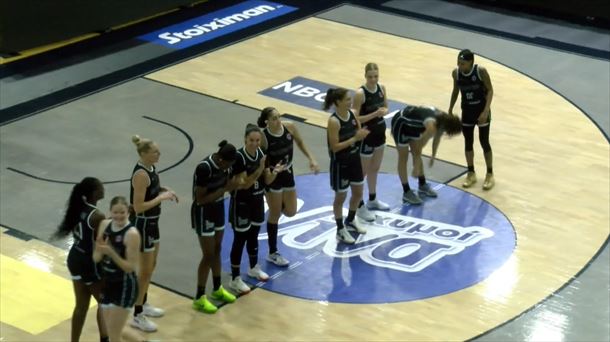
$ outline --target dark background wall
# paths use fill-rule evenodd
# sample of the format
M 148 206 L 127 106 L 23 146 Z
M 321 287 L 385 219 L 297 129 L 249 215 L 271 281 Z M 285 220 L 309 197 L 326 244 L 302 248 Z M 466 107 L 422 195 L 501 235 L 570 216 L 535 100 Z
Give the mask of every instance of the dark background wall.
M 453 2 L 467 4 L 473 6 L 484 6 L 491 9 L 495 8 L 506 9 L 514 11 L 522 12 L 534 15 L 548 17 L 568 21 L 579 24 L 603 28 L 610 29 L 610 1 L 606 0 L 447 0 Z
M 93 32 L 103 31 L 109 28 L 195 2 L 195 0 L 0 0 L 0 53 L 15 52 L 47 44 L 64 40 Z
M 109 28 L 160 13 L 177 7 L 201 1 L 193 0 L 0 0 L 0 53 L 5 55 L 79 36 L 87 33 L 104 31 Z M 447 0 L 474 6 L 495 10 L 504 9 L 560 19 L 582 24 L 610 29 L 610 1 L 605 0 Z

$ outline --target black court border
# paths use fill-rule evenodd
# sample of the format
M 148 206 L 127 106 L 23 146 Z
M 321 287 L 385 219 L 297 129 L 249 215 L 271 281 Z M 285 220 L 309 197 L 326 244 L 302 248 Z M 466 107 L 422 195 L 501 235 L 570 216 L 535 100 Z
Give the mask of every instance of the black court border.
M 354 5 L 377 11 L 396 14 L 400 16 L 414 18 L 419 20 L 432 22 L 436 24 L 459 28 L 465 30 L 481 33 L 530 44 L 577 54 L 593 58 L 610 61 L 610 51 L 592 48 L 588 47 L 564 42 L 542 37 L 533 37 L 485 27 L 433 16 L 383 5 L 388 0 L 354 0 L 350 2 Z M 499 9 L 481 4 L 477 6 L 473 4 L 460 4 L 492 12 L 498 12 Z M 517 16 L 532 16 L 529 14 L 504 10 L 508 15 Z M 497 6 L 504 6 L 500 2 Z M 596 30 L 603 30 L 600 27 Z M 536 20 L 541 18 L 532 18 Z M 446 1 L 452 2 L 451 0 Z
M 150 72 L 167 67 L 181 61 L 195 57 L 284 26 L 346 4 L 350 4 L 385 13 L 393 13 L 399 16 L 410 17 L 439 24 L 487 34 L 494 36 L 605 60 L 610 60 L 610 52 L 538 37 L 531 37 L 483 27 L 384 6 L 385 0 L 354 0 L 350 1 L 332 0 L 310 0 L 306 2 L 295 0 L 275 0 L 287 5 L 296 6 L 298 10 L 260 24 L 218 37 L 208 42 L 173 52 L 109 74 L 0 110 L 0 127 L 11 122 L 36 114 L 141 76 Z M 39 63 L 46 64 L 56 60 L 61 60 L 64 54 L 72 55 L 93 50 L 103 44 L 112 44 L 118 41 L 131 39 L 133 44 L 143 44 L 135 41 L 137 36 L 174 23 L 187 20 L 202 13 L 217 10 L 242 1 L 236 0 L 227 0 L 223 1 L 210 1 L 197 5 L 193 8 L 172 13 L 122 30 L 114 31 L 104 35 L 25 59 L 0 66 L 0 79 L 21 72 L 27 72 L 29 66 L 35 66 Z
M 44 96 L 40 98 L 10 107 L 0 111 L 0 127 L 11 122 L 27 117 L 117 85 L 142 76 L 155 70 L 165 68 L 183 61 L 245 40 L 333 9 L 344 4 L 357 4 L 366 9 L 403 17 L 418 17 L 422 20 L 489 34 L 498 37 L 511 39 L 537 45 L 545 46 L 544 41 L 533 41 L 529 38 L 500 31 L 492 30 L 410 12 L 381 6 L 379 1 L 359 1 L 343 2 L 330 0 L 316 9 L 301 12 L 301 7 L 291 14 L 270 20 L 264 25 L 259 25 L 236 32 L 243 33 L 242 37 L 235 33 L 228 34 L 216 39 L 213 45 L 205 43 L 200 45 L 197 49 L 184 49 L 114 73 L 82 83 L 76 86 Z M 521 313 L 503 323 L 468 340 L 472 341 L 490 333 L 521 317 L 544 303 L 568 286 L 584 272 L 599 256 L 610 243 L 610 234 L 597 252 L 585 266 L 563 285 L 548 296 Z M 550 89 L 576 107 L 592 121 L 610 144 L 610 139 L 608 135 L 592 118 L 589 114 L 562 94 L 538 80 L 505 64 L 497 62 L 536 81 Z M 553 46 L 545 43 L 547 47 L 586 55 L 587 51 L 579 48 L 585 48 L 569 44 L 562 46 Z M 411 38 L 350 24 L 345 25 L 351 25 L 369 30 L 411 39 Z M 606 51 L 603 56 L 590 56 L 602 59 L 610 59 Z M 286 4 L 290 4 L 294 1 L 278 0 Z M 184 296 L 184 294 L 168 289 L 170 291 Z M 428 42 L 439 46 L 445 45 Z M 446 46 L 444 47 L 456 49 L 455 47 Z M 315 0 L 316 3 L 325 1 Z M 13 229 L 3 225 L 6 229 Z
M 280 3 L 298 8 L 296 11 L 274 18 L 259 24 L 217 37 L 209 41 L 190 47 L 174 51 L 139 64 L 101 76 L 61 90 L 0 110 L 0 127 L 18 120 L 29 117 L 89 95 L 99 92 L 153 72 L 187 60 L 240 42 L 247 39 L 272 31 L 329 10 L 342 4 L 342 0 L 309 0 L 305 2 L 297 0 L 275 0 Z M 201 5 L 201 11 L 214 11 L 242 1 L 236 0 L 226 0 L 224 1 L 210 1 Z M 85 53 L 79 49 L 94 49 L 95 37 L 81 44 L 77 43 L 66 48 Z M 0 77 L 5 77 L 12 74 L 13 65 L 0 66 Z M 30 64 L 35 64 L 37 57 L 33 56 L 31 61 L 17 61 L 19 68 L 26 68 Z M 62 48 L 57 51 L 51 51 L 50 54 L 61 57 Z M 136 35 L 124 38 L 137 41 L 137 35 L 143 33 L 138 31 Z M 112 40 L 102 35 L 100 41 Z M 38 59 L 48 58 L 43 54 Z M 165 23 L 159 29 L 171 24 Z M 149 32 L 154 31 L 156 28 L 150 28 Z M 177 22 L 188 20 L 185 18 Z

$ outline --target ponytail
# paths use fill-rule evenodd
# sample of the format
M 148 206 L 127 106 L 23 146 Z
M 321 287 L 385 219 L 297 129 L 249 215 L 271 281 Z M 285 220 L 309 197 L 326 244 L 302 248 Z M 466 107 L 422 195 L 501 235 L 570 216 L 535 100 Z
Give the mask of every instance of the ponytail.
M 101 182 L 96 178 L 90 177 L 86 177 L 79 183 L 74 186 L 68 201 L 65 215 L 61 223 L 51 238 L 57 239 L 66 237 L 71 232 L 78 223 L 80 219 L 80 214 L 85 208 L 87 199 L 91 200 L 95 191 L 101 186 Z
M 326 96 L 324 100 L 323 109 L 326 110 L 330 109 L 332 105 L 336 105 L 336 102 L 344 98 L 347 93 L 348 93 L 347 89 L 341 88 L 329 88 L 327 91 Z
M 275 109 L 274 107 L 267 107 L 262 110 L 258 119 L 257 118 L 257 123 L 258 127 L 263 128 L 267 126 L 267 124 L 266 122 L 271 114 Z

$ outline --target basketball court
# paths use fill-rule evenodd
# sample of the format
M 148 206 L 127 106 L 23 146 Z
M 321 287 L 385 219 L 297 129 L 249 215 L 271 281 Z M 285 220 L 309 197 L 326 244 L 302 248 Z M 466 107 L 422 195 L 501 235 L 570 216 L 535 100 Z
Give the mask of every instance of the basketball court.
M 72 185 L 86 176 L 96 176 L 105 183 L 106 198 L 97 205 L 106 212 L 110 197 L 129 194 L 129 175 L 138 156 L 130 140 L 133 133 L 156 141 L 160 147 L 160 183 L 175 190 L 182 200 L 178 203 L 164 202 L 161 220 L 161 250 L 148 301 L 167 310 L 165 317 L 155 320 L 160 329 L 148 338 L 166 340 L 416 340 L 443 341 L 493 338 L 486 334 L 532 309 L 574 280 L 605 247 L 607 253 L 610 216 L 608 128 L 593 119 L 608 106 L 610 62 L 349 5 L 343 5 L 158 70 L 26 118 L 2 125 L 0 164 L 2 244 L 2 339 L 9 341 L 65 340 L 69 334 L 72 291 L 64 260 L 71 241 L 48 241 L 58 223 Z M 462 136 L 442 140 L 435 165 L 425 171 L 440 195 L 418 207 L 401 204 L 402 191 L 396 171 L 397 153 L 389 134 L 377 196 L 392 207 L 389 212 L 377 212 L 377 219 L 351 248 L 335 242 L 325 125 L 329 114 L 321 110 L 321 99 L 329 85 L 355 89 L 363 83 L 364 64 L 374 62 L 380 66 L 380 82 L 387 87 L 392 112 L 407 104 L 447 107 L 452 87 L 450 72 L 455 67 L 457 52 L 467 46 L 477 54 L 475 62 L 488 68 L 494 88 L 491 131 L 496 185 L 492 191 L 481 190 L 485 167 L 479 144 L 475 140 L 475 164 L 480 182 L 470 190 L 460 187 L 465 170 Z M 273 277 L 266 283 L 247 281 L 257 289 L 209 316 L 190 309 L 201 252 L 190 225 L 191 177 L 198 162 L 214 151 L 223 138 L 241 147 L 246 123 L 255 122 L 262 107 L 275 106 L 286 120 L 294 121 L 323 170 L 318 176 L 309 173 L 306 157 L 295 151 L 295 169 L 299 207 L 297 216 L 280 221 L 279 249 L 291 262 L 290 268 L 278 268 L 266 262 L 267 245 L 264 225 L 260 240 L 260 264 Z M 223 245 L 223 282 L 229 280 L 229 252 L 233 234 L 228 223 Z M 82 336 L 85 341 L 98 339 L 93 305 Z M 582 77 L 566 88 L 555 74 L 576 68 Z M 586 336 L 603 336 L 608 323 L 590 323 L 598 328 Z M 161 45 L 168 41 L 148 39 L 159 34 L 151 31 L 146 44 Z M 607 271 L 597 280 L 607 288 Z M 276 9 L 289 12 L 290 6 L 280 6 Z M 589 97 L 580 94 L 591 89 Z

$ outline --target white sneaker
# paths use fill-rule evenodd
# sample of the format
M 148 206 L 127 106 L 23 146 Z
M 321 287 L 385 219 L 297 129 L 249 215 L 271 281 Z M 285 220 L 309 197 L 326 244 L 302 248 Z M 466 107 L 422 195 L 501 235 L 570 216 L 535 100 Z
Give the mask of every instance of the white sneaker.
M 363 205 L 357 209 L 356 213 L 359 218 L 365 221 L 370 222 L 375 221 L 376 217 L 375 214 L 369 211 L 366 205 Z
M 148 319 L 143 313 L 141 313 L 131 319 L 130 325 L 135 328 L 136 328 L 145 332 L 153 332 L 157 331 L 157 325 L 153 322 L 149 320 Z
M 355 231 L 359 233 L 360 234 L 366 234 L 367 230 L 359 224 L 356 223 L 356 220 L 350 222 L 346 221 L 344 222 L 345 228 L 349 231 Z
M 267 261 L 271 262 L 278 266 L 287 266 L 289 263 L 289 261 L 282 256 L 279 252 L 274 252 L 276 253 L 270 254 L 267 257 Z
M 266 281 L 269 279 L 269 275 L 262 270 L 259 264 L 247 271 L 248 276 L 257 279 L 261 281 Z
M 149 317 L 161 317 L 164 315 L 165 311 L 161 308 L 157 308 L 147 303 L 146 302 L 143 306 L 143 314 Z
M 366 207 L 370 210 L 379 210 L 386 211 L 390 209 L 389 205 L 377 199 L 376 199 L 372 201 L 368 201 Z
M 343 228 L 339 230 L 338 229 L 336 237 L 339 242 L 342 242 L 348 244 L 354 244 L 355 242 L 355 240 L 351 235 L 346 228 Z
M 243 294 L 247 293 L 251 291 L 251 289 L 248 285 L 244 283 L 240 276 L 239 276 L 229 282 L 229 287 L 239 294 Z

